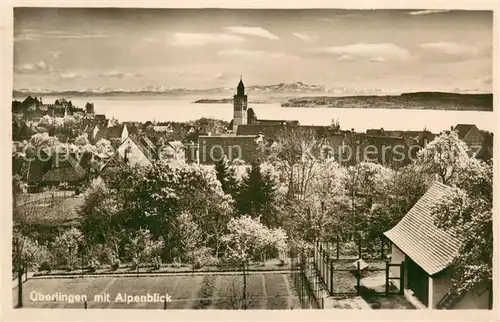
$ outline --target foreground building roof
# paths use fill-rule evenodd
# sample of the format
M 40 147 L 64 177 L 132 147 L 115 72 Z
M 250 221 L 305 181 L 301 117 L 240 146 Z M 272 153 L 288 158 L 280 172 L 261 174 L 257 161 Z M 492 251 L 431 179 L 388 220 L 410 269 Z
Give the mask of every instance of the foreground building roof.
M 460 240 L 455 236 L 449 232 L 439 228 L 434 223 L 434 218 L 432 214 L 432 207 L 437 204 L 443 196 L 450 192 L 452 188 L 436 181 L 403 218 L 398 224 L 384 234 L 388 239 L 430 275 L 436 274 L 450 266 L 457 253 L 460 246 Z

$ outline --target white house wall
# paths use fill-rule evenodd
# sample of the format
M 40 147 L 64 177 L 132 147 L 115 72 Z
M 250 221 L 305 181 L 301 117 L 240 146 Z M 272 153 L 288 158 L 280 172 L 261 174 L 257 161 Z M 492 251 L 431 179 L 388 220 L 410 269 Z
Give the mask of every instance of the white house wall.
M 406 256 L 396 245 L 392 244 L 391 257 L 391 263 L 394 264 L 400 264 L 405 261 Z M 399 265 L 394 267 L 390 267 L 390 273 L 392 277 L 400 277 L 400 269 Z M 404 275 L 404 287 L 406 287 L 407 283 L 407 271 L 405 266 Z M 399 290 L 400 282 L 399 284 L 397 280 L 393 280 L 394 284 Z
M 439 303 L 452 287 L 452 280 L 449 274 L 445 274 L 438 277 L 434 277 L 432 278 L 433 284 L 432 283 L 433 289 L 432 304 L 432 308 L 436 308 L 437 304 Z
M 150 165 L 151 163 L 150 161 L 137 146 L 130 138 L 127 138 L 120 146 L 117 151 L 122 158 L 125 158 L 125 154 L 128 147 L 129 145 L 130 147 L 130 151 L 127 156 L 127 157 L 129 164 L 133 165 L 137 164 L 144 165 Z

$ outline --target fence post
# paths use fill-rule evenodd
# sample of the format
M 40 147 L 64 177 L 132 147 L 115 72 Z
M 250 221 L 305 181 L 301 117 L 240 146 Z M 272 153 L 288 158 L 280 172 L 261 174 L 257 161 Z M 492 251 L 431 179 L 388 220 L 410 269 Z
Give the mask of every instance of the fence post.
M 314 267 L 317 269 L 319 269 L 318 265 L 319 261 L 319 243 L 316 244 L 315 253 L 315 260 Z
M 362 257 L 362 251 L 361 240 L 361 236 L 359 236 L 358 243 L 358 259 L 361 259 Z
M 360 281 L 361 277 L 360 270 L 360 263 L 358 260 L 357 265 L 357 294 L 359 297 L 360 293 Z
M 84 309 L 87 309 L 87 300 L 85 300 L 84 305 Z
M 321 277 L 324 283 L 325 262 L 326 262 L 325 259 L 325 254 L 326 256 L 324 249 L 322 251 L 321 261 L 322 263 L 321 267 L 322 265 L 321 272 Z
M 384 238 L 382 237 L 380 238 L 381 242 L 381 258 L 383 261 L 384 257 Z
M 387 296 L 389 293 L 389 262 L 386 261 L 385 278 L 385 292 Z
M 164 310 L 168 309 L 167 308 L 167 301 L 165 297 L 164 302 Z
M 404 294 L 405 276 L 404 261 L 401 262 L 400 271 L 400 294 Z
M 325 287 L 328 288 L 328 286 L 330 283 L 329 279 L 331 275 L 330 275 L 328 271 L 330 267 L 329 262 L 330 264 L 330 259 L 329 254 L 328 252 L 326 256 L 326 260 L 325 267 L 326 265 L 325 274 Z
M 337 234 L 336 243 L 336 259 L 339 260 L 339 237 Z
M 333 262 L 330 262 L 330 293 L 333 294 L 333 273 L 334 269 L 333 266 Z

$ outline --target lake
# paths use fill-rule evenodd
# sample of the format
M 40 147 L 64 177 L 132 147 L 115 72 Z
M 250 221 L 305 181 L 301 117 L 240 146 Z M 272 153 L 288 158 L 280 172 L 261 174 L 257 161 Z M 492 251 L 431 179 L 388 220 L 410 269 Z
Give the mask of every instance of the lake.
M 495 112 L 423 110 L 331 108 L 289 108 L 281 107 L 279 103 L 257 104 L 248 103 L 248 107 L 252 107 L 259 119 L 277 119 L 298 120 L 303 125 L 329 125 L 332 119 L 338 119 L 342 129 L 349 129 L 353 128 L 358 132 L 363 132 L 370 128 L 383 128 L 387 130 L 421 130 L 425 128 L 436 133 L 449 128 L 459 123 L 475 124 L 481 129 L 495 132 L 496 125 Z M 104 114 L 109 118 L 113 117 L 121 121 L 187 121 L 205 117 L 221 119 L 228 121 L 232 120 L 232 104 L 213 104 L 191 103 L 200 97 L 172 97 L 136 98 L 126 97 L 122 98 L 84 97 L 68 97 L 74 105 L 84 108 L 86 102 L 93 102 L 97 113 Z M 52 104 L 58 97 L 43 97 L 44 102 Z

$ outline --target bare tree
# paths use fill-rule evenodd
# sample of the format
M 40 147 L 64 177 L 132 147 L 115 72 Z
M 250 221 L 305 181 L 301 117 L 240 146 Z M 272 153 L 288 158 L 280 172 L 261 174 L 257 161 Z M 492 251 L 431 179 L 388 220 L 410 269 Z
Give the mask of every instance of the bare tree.
M 284 179 L 288 181 L 288 193 L 289 197 L 301 200 L 306 197 L 310 182 L 318 170 L 316 166 L 319 161 L 321 146 L 324 144 L 326 135 L 313 129 L 303 128 L 285 127 L 279 135 L 276 143 L 271 150 L 271 158 L 277 162 L 286 177 Z

